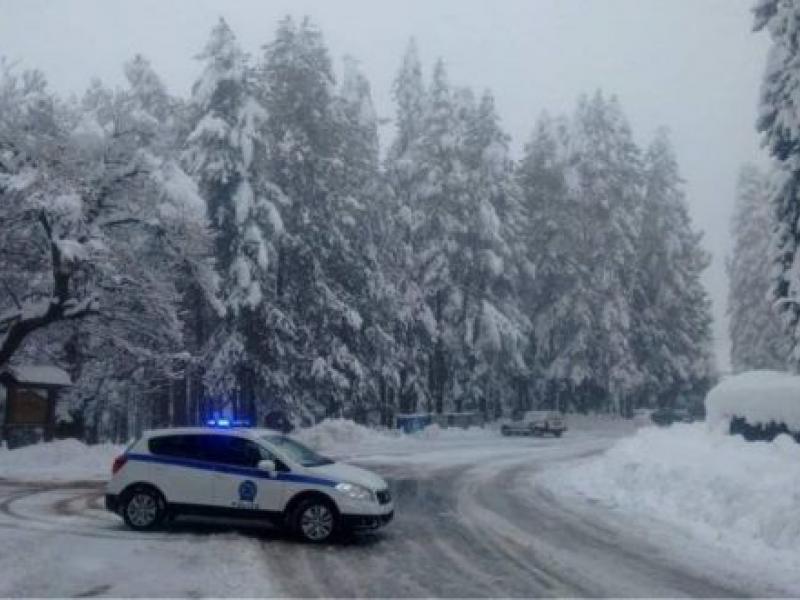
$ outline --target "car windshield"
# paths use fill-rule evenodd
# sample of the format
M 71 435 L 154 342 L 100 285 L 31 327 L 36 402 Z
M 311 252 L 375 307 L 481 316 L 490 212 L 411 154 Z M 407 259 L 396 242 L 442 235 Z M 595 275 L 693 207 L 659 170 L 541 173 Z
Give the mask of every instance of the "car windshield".
M 312 467 L 333 464 L 332 460 L 319 454 L 307 447 L 286 436 L 280 435 L 268 435 L 261 438 L 282 452 L 293 461 L 305 467 Z

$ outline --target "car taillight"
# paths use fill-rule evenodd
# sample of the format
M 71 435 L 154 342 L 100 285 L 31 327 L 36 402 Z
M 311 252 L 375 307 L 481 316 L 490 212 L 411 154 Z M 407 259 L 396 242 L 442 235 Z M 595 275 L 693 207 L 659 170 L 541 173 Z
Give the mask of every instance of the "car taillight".
M 112 475 L 117 473 L 127 462 L 127 456 L 123 454 L 115 458 L 112 467 Z

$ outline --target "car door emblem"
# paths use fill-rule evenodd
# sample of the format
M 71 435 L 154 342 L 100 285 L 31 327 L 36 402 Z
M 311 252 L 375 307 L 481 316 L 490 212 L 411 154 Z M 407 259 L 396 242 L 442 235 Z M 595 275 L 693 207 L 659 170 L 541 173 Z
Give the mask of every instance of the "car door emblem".
M 257 486 L 253 481 L 249 480 L 245 480 L 240 484 L 238 489 L 239 497 L 240 501 L 245 502 L 254 502 L 255 498 L 257 494 Z

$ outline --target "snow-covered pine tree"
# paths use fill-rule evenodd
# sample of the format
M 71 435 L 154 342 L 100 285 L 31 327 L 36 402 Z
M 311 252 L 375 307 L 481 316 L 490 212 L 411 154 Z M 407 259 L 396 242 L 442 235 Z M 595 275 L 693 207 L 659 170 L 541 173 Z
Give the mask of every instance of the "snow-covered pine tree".
M 660 130 L 645 154 L 643 167 L 644 183 L 643 206 L 645 217 L 641 225 L 637 247 L 639 267 L 633 302 L 633 348 L 643 377 L 638 395 L 640 405 L 672 405 L 682 396 L 684 401 L 702 396 L 714 375 L 710 350 L 712 321 L 710 300 L 700 280 L 701 275 L 711 259 L 701 246 L 702 235 L 693 231 L 674 151 L 665 130 Z
M 264 335 L 265 316 L 271 303 L 270 261 L 277 254 L 273 240 L 283 232 L 277 201 L 280 196 L 265 176 L 265 148 L 262 131 L 267 119 L 253 71 L 227 23 L 221 18 L 213 29 L 204 50 L 198 57 L 204 64 L 201 76 L 193 86 L 189 109 L 192 115 L 190 132 L 185 141 L 184 163 L 189 173 L 194 177 L 207 204 L 210 221 L 216 237 L 216 257 L 227 315 L 226 322 L 215 334 L 205 382 L 214 401 L 209 411 L 223 410 L 228 403 L 237 417 L 257 418 L 259 410 L 258 401 L 265 383 L 259 373 L 262 360 L 258 346 Z
M 573 127 L 572 157 L 575 180 L 573 190 L 577 195 L 582 217 L 577 226 L 582 229 L 580 242 L 585 250 L 584 263 L 591 272 L 590 304 L 594 315 L 592 326 L 590 351 L 594 383 L 604 390 L 607 406 L 616 412 L 629 413 L 633 392 L 640 383 L 641 375 L 631 348 L 632 326 L 631 312 L 632 292 L 636 284 L 636 241 L 642 221 L 641 192 L 641 157 L 616 97 L 606 98 L 598 91 L 593 97 L 580 99 Z
M 583 410 L 598 408 L 596 400 L 601 388 L 594 378 L 594 367 L 592 351 L 594 319 L 591 266 L 586 255 L 586 243 L 592 224 L 587 221 L 575 187 L 577 179 L 571 167 L 571 124 L 565 117 L 554 118 L 544 113 L 538 120 L 516 171 L 524 215 L 520 243 L 519 302 L 533 327 L 526 355 L 531 374 L 527 392 L 533 406 Z
M 389 192 L 386 196 L 385 214 L 388 222 L 384 244 L 385 252 L 382 264 L 394 302 L 393 336 L 397 341 L 400 351 L 398 359 L 398 408 L 400 412 L 412 413 L 429 407 L 430 399 L 426 377 L 429 348 L 435 329 L 432 313 L 425 299 L 421 280 L 417 275 L 416 232 L 425 217 L 418 207 L 417 195 L 423 166 L 419 153 L 425 118 L 426 94 L 416 44 L 413 38 L 409 43 L 400 69 L 393 83 L 393 95 L 396 105 L 396 134 L 389 148 L 385 165 L 386 180 Z
M 414 272 L 426 303 L 432 315 L 434 325 L 427 366 L 428 388 L 432 398 L 431 410 L 440 413 L 449 408 L 446 403 L 453 391 L 453 363 L 464 343 L 458 325 L 461 318 L 461 293 L 455 280 L 456 261 L 461 249 L 457 239 L 466 232 L 468 204 L 467 195 L 468 187 L 467 174 L 462 161 L 456 108 L 443 61 L 437 60 L 428 92 L 423 128 L 415 157 L 418 167 L 412 210 L 419 218 L 419 223 L 412 235 L 412 247 L 417 260 Z
M 770 201 L 769 177 L 753 164 L 742 166 L 738 179 L 735 211 L 731 224 L 731 231 L 734 242 L 733 251 L 727 266 L 729 279 L 728 309 L 731 344 L 731 365 L 734 372 L 755 369 L 785 369 L 790 355 L 790 342 L 770 301 L 771 270 L 772 262 L 770 241 L 773 224 Z
M 773 178 L 773 191 L 771 200 L 776 221 L 773 237 L 773 260 L 775 275 L 772 286 L 772 298 L 791 340 L 790 362 L 796 370 L 800 364 L 800 282 L 798 264 L 800 257 L 800 128 L 798 127 L 797 92 L 800 87 L 800 44 L 797 25 L 800 20 L 800 3 L 782 0 L 758 0 L 753 10 L 755 16 L 754 27 L 756 31 L 767 29 L 772 42 L 762 84 L 757 128 L 763 135 L 764 144 L 777 164 Z
M 359 342 L 359 355 L 367 370 L 359 393 L 354 400 L 356 417 L 365 418 L 368 410 L 375 411 L 373 418 L 390 427 L 396 409 L 399 380 L 398 345 L 393 335 L 394 318 L 399 307 L 394 285 L 383 266 L 395 258 L 388 253 L 392 247 L 390 226 L 391 220 L 386 211 L 388 191 L 380 173 L 378 123 L 371 96 L 370 85 L 353 58 L 345 56 L 342 82 L 333 103 L 340 129 L 340 146 L 338 153 L 342 165 L 335 198 L 350 248 L 352 267 L 363 272 L 353 283 L 353 299 L 363 320 L 363 338 Z
M 285 231 L 279 251 L 277 281 L 277 302 L 280 309 L 291 315 L 296 326 L 292 351 L 296 357 L 288 374 L 293 384 L 287 393 L 292 394 L 296 405 L 309 411 L 308 416 L 347 414 L 356 417 L 367 392 L 368 370 L 365 365 L 364 320 L 360 310 L 369 294 L 370 270 L 364 255 L 363 186 L 371 177 L 370 170 L 377 160 L 369 155 L 371 125 L 361 122 L 356 129 L 351 117 L 338 109 L 332 65 L 320 33 L 307 18 L 297 25 L 288 17 L 280 22 L 274 41 L 266 46 L 263 67 L 265 101 L 269 115 L 266 125 L 269 171 L 284 200 Z M 361 158 L 347 156 L 349 141 L 363 145 Z M 350 81 L 362 94 L 359 110 L 366 109 L 363 82 Z
M 399 71 L 393 82 L 392 92 L 396 105 L 396 133 L 389 150 L 390 162 L 400 161 L 419 140 L 422 134 L 426 100 L 426 95 L 421 64 L 418 53 L 416 41 L 412 38 L 409 42 Z M 401 163 L 392 167 L 397 168 L 403 166 L 402 161 Z
M 471 100 L 471 94 L 460 94 L 456 106 L 461 135 L 459 142 L 468 185 L 463 212 L 464 230 L 455 238 L 460 250 L 453 256 L 453 277 L 460 291 L 461 317 L 455 324 L 461 338 L 454 364 L 453 404 L 456 410 L 479 409 L 491 417 L 500 413 L 502 407 L 519 403 L 516 393 L 528 374 L 523 355 L 526 339 L 527 322 L 518 308 L 516 284 L 518 280 L 516 273 L 520 265 L 516 256 L 521 211 L 508 148 L 509 137 L 502 131 L 491 94 L 487 90 L 476 107 Z

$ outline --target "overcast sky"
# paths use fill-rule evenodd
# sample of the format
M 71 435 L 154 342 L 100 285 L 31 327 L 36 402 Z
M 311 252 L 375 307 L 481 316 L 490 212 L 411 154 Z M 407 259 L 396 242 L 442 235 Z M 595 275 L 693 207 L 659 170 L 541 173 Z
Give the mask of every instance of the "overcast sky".
M 750 0 L 127 0 L 0 0 L 0 54 L 45 72 L 54 91 L 80 93 L 94 76 L 110 84 L 122 83 L 121 64 L 138 51 L 148 57 L 174 93 L 186 94 L 198 73 L 197 55 L 217 17 L 224 15 L 246 50 L 257 56 L 283 14 L 310 15 L 322 29 L 334 60 L 348 54 L 357 58 L 370 81 L 380 117 L 393 116 L 390 86 L 409 37 L 415 36 L 428 74 L 434 59 L 441 56 L 446 62 L 452 83 L 493 89 L 501 116 L 518 152 L 540 111 L 572 112 L 578 94 L 599 89 L 618 95 L 641 146 L 661 124 L 671 129 L 696 226 L 706 232 L 705 244 L 715 259 L 705 278 L 714 301 L 716 346 L 720 367 L 728 367 L 728 343 L 724 318 L 727 287 L 724 264 L 730 246 L 728 230 L 737 172 L 742 162 L 763 160 L 754 126 L 757 96 L 767 48 L 766 36 L 751 33 Z

